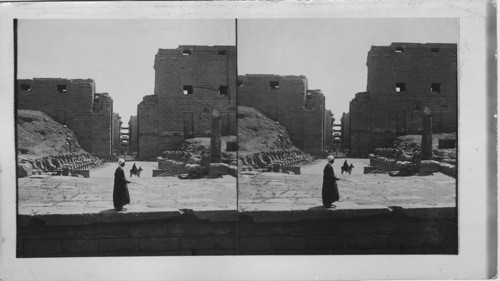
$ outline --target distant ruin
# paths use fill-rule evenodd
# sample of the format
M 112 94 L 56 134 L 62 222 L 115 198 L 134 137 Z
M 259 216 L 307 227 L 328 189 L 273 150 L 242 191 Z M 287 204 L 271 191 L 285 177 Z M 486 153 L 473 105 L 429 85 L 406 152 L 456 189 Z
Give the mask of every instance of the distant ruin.
M 320 154 L 325 148 L 325 127 L 328 117 L 325 113 L 325 97 L 320 90 L 309 90 L 306 76 L 284 76 L 260 74 L 250 74 L 238 77 L 238 105 L 252 107 L 257 109 L 273 120 L 278 122 L 284 126 L 288 131 L 293 144 L 305 152 L 313 154 Z
M 154 95 L 145 96 L 138 106 L 138 151 L 140 159 L 154 159 L 165 151 L 176 150 L 178 146 L 183 140 L 196 137 L 210 137 L 211 125 L 211 112 L 215 108 L 220 114 L 222 136 L 236 135 L 236 46 L 180 46 L 176 49 L 159 49 L 155 61 L 155 84 Z
M 432 110 L 433 131 L 437 133 L 447 133 L 456 132 L 457 128 L 457 45 L 430 43 L 423 44 L 411 43 L 393 43 L 389 46 L 372 46 L 367 58 L 368 75 L 367 88 L 366 92 L 357 93 L 350 103 L 349 116 L 350 128 L 343 131 L 350 131 L 350 143 L 344 145 L 350 147 L 350 155 L 354 157 L 365 157 L 376 148 L 386 147 L 392 143 L 397 136 L 411 134 L 421 134 L 423 110 L 426 106 Z
M 110 158 L 113 146 L 112 139 L 113 99 L 106 93 L 95 93 L 95 82 L 91 79 L 73 79 L 51 78 L 35 78 L 33 79 L 21 79 L 17 80 L 16 95 L 17 109 L 25 109 L 42 111 L 55 120 L 73 130 L 82 148 L 93 155 L 102 158 Z

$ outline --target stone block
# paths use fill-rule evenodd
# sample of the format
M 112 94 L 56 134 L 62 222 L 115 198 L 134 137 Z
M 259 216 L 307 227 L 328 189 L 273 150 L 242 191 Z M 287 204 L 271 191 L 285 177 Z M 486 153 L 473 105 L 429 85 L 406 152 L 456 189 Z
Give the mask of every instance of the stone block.
M 24 177 L 31 176 L 32 174 L 33 167 L 32 166 L 30 163 L 18 163 L 17 168 L 17 177 Z
M 89 178 L 90 176 L 90 171 L 88 170 L 74 170 L 73 169 L 72 174 L 80 175 L 84 177 L 85 178 Z
M 29 256 L 42 256 L 61 253 L 61 241 L 54 239 L 49 240 L 43 239 L 41 240 L 24 240 L 23 243 L 24 253 Z
M 299 167 L 293 167 L 287 166 L 289 167 L 282 167 L 282 171 L 285 172 L 293 172 L 295 174 L 301 174 L 301 169 L 300 165 Z
M 243 250 L 258 250 L 269 249 L 269 238 L 266 236 L 239 236 L 238 239 L 238 249 Z
M 379 167 L 371 166 L 367 166 L 369 167 L 364 167 L 364 174 L 368 174 L 371 173 L 371 172 L 376 170 L 380 168 Z M 371 162 L 370 163 L 371 165 Z
M 324 250 L 337 249 L 342 249 L 347 248 L 348 242 L 347 238 L 345 236 L 339 235 L 335 235 L 331 236 L 308 236 L 307 239 L 307 245 L 308 249 L 320 249 Z
M 373 234 L 375 234 L 377 230 L 377 225 L 376 221 L 346 221 L 348 222 L 344 222 L 340 223 L 340 230 L 342 234 L 349 235 Z
M 237 245 L 237 236 L 200 236 L 198 237 L 180 237 L 180 248 L 183 249 L 226 249 L 236 249 Z
M 271 250 L 272 249 L 305 249 L 305 244 L 306 242 L 304 237 L 296 237 L 278 236 L 274 236 L 269 238 L 269 242 Z
M 440 168 L 439 162 L 432 160 L 422 160 L 420 164 L 420 172 L 426 173 L 430 173 L 439 172 Z
M 44 233 L 47 238 L 78 238 L 82 236 L 82 227 L 80 226 L 48 226 L 50 227 L 45 227 L 45 229 Z
M 253 229 L 255 235 L 286 235 L 290 233 L 290 227 L 288 223 L 282 223 L 277 222 L 273 223 L 258 223 L 254 224 Z
M 229 165 L 228 165 L 224 163 L 210 163 L 208 174 L 211 176 L 216 176 L 227 175 L 229 172 Z
M 352 248 L 383 248 L 388 247 L 388 236 L 386 235 L 358 235 L 350 237 L 349 242 L 349 247 Z
M 167 235 L 172 236 L 206 236 L 211 234 L 212 228 L 210 224 L 201 222 L 196 223 L 190 222 L 178 222 L 174 223 L 167 223 Z
M 132 237 L 136 238 L 139 237 L 163 237 L 167 235 L 167 225 L 164 223 L 141 223 L 139 224 L 135 224 L 131 226 L 131 233 Z
M 426 239 L 425 234 L 390 234 L 389 237 L 389 246 L 394 247 L 414 247 L 423 246 L 425 242 Z
M 140 251 L 140 240 L 134 239 L 98 239 L 99 252 L 108 254 L 121 253 L 134 253 Z
M 63 253 L 98 253 L 98 241 L 96 240 L 91 240 L 73 239 L 69 239 L 67 240 L 63 240 L 61 246 L 61 248 Z
M 227 222 L 225 223 L 213 223 L 212 226 L 212 234 L 215 235 L 236 235 L 237 229 L 237 227 L 236 222 Z
M 157 177 L 161 175 L 162 174 L 168 173 L 170 171 L 166 170 L 153 170 L 152 173 L 152 177 Z
M 329 220 L 323 221 L 308 221 L 294 222 L 291 227 L 291 235 L 296 235 L 300 236 L 307 235 L 329 235 L 340 234 L 340 227 L 338 222 Z
M 117 224 L 113 225 L 94 224 L 92 225 L 87 225 L 83 226 L 82 237 L 85 238 L 100 238 L 98 239 L 107 238 L 125 238 L 130 237 L 130 226 Z
M 179 238 L 177 237 L 166 237 L 162 238 L 139 239 L 140 250 L 143 252 L 154 252 L 170 250 L 178 250 L 179 248 Z

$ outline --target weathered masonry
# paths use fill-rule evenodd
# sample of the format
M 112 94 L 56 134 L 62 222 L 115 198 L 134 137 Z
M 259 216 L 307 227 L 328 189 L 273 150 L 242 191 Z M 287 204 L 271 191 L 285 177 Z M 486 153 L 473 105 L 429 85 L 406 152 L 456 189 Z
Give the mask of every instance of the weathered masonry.
M 129 122 L 128 122 L 130 138 L 129 143 L 129 148 L 130 152 L 135 153 L 137 152 L 138 148 L 137 149 L 138 137 L 138 131 L 137 120 L 137 116 L 131 116 Z
M 238 105 L 253 107 L 261 111 L 268 117 L 282 124 L 287 130 L 294 145 L 307 153 L 318 154 L 324 150 L 325 128 L 325 98 L 321 90 L 309 90 L 306 76 L 285 76 L 258 74 L 251 74 L 238 77 Z
M 357 93 L 350 106 L 351 157 L 366 156 L 378 147 L 385 147 L 391 143 L 397 135 L 416 134 L 421 133 L 423 108 L 428 107 L 432 110 L 433 132 L 440 133 L 456 132 L 457 128 L 457 44 L 419 43 L 393 43 L 389 46 L 373 46 L 369 52 L 367 62 L 368 71 L 367 92 Z
M 236 48 L 232 46 L 180 46 L 176 49 L 159 49 L 155 59 L 155 84 L 154 95 L 145 96 L 138 106 L 138 143 L 139 155 L 141 159 L 155 158 L 167 150 L 176 150 L 176 146 L 185 139 L 196 137 L 210 137 L 211 125 L 211 112 L 215 109 L 221 114 L 221 135 L 236 135 Z
M 97 157 L 106 158 L 110 157 L 112 149 L 112 128 L 113 102 L 110 96 L 106 93 L 95 93 L 95 82 L 91 79 L 72 79 L 50 78 L 35 78 L 33 79 L 19 79 L 17 82 L 16 97 L 18 109 L 25 109 L 42 111 L 58 122 L 73 130 L 82 148 Z

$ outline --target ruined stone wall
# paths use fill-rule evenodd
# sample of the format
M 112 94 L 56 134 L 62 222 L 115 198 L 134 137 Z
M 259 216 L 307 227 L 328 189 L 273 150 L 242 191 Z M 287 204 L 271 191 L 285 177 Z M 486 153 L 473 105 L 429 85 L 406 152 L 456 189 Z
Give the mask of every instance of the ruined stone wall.
M 325 124 L 325 98 L 321 91 L 322 90 L 307 90 L 304 111 L 304 123 L 303 130 L 304 140 L 303 151 L 313 154 L 320 154 L 324 150 L 325 138 L 324 130 Z
M 128 123 L 130 135 L 130 141 L 129 148 L 131 152 L 137 152 L 138 150 L 138 145 L 137 147 L 138 141 L 138 120 L 137 116 L 131 116 L 129 121 Z
M 106 93 L 95 93 L 93 102 L 92 119 L 92 154 L 98 157 L 103 158 L 109 158 L 112 150 L 112 145 L 111 141 L 112 135 L 112 115 L 113 117 L 112 106 L 113 102 L 110 96 Z
M 215 109 L 221 114 L 221 135 L 236 135 L 236 48 L 232 46 L 180 46 L 176 49 L 159 49 L 155 59 L 155 87 L 154 94 L 157 102 L 153 109 L 151 104 L 143 100 L 138 108 L 139 128 L 139 152 L 141 158 L 156 157 L 166 150 L 175 150 L 177 145 L 184 139 L 196 137 L 209 137 L 211 130 L 211 112 Z M 144 128 L 143 124 L 149 122 L 150 127 Z
M 114 153 L 118 153 L 118 150 L 119 152 L 121 147 L 120 142 L 120 134 L 121 122 L 121 118 L 119 114 L 114 112 L 113 117 L 112 137 L 113 138 L 112 142 L 113 144 L 113 151 L 117 151 Z
M 107 158 L 111 153 L 111 130 L 112 108 L 112 99 L 106 94 L 101 94 L 95 93 L 95 82 L 91 79 L 73 79 L 51 78 L 36 78 L 32 79 L 18 79 L 16 87 L 16 100 L 18 109 L 26 109 L 42 111 L 58 122 L 67 126 L 74 131 L 82 148 L 95 156 Z
M 351 136 L 350 127 L 350 113 L 343 113 L 341 119 L 341 140 L 342 150 L 346 151 L 350 149 Z
M 333 145 L 333 127 L 334 121 L 333 114 L 331 110 L 326 110 L 325 112 L 324 131 L 324 150 L 329 149 L 331 149 Z
M 282 124 L 287 130 L 294 145 L 308 153 L 316 154 L 322 151 L 323 145 L 325 102 L 323 94 L 318 90 L 308 91 L 307 77 L 303 76 L 286 76 L 253 74 L 238 77 L 238 105 L 253 107 L 264 113 L 268 117 Z
M 355 101 L 351 102 L 352 141 L 351 142 L 353 155 L 365 155 L 377 147 L 385 147 L 396 135 L 413 134 L 419 134 L 422 129 L 422 112 L 425 107 L 429 107 L 433 113 L 433 132 L 455 132 L 457 128 L 457 44 L 431 44 L 393 43 L 389 46 L 373 46 L 368 54 L 367 66 L 368 70 L 367 88 L 369 103 Z M 358 124 L 363 118 L 356 114 L 369 114 L 369 124 Z M 361 136 L 368 136 L 369 144 L 368 148 L 363 147 L 367 139 L 360 139 Z

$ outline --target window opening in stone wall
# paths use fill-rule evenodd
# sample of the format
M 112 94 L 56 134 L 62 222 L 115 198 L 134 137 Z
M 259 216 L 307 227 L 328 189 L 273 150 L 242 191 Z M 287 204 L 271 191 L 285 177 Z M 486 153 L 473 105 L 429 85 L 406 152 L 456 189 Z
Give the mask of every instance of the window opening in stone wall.
M 204 108 L 202 111 L 203 114 L 209 114 L 209 109 L 208 108 Z
M 439 48 L 431 48 L 431 52 L 439 52 Z
M 218 53 L 218 55 L 227 55 L 227 54 L 226 50 L 219 50 Z
M 226 97 L 229 93 L 229 87 L 224 85 L 225 86 L 219 86 L 219 90 L 218 91 L 220 95 L 226 95 Z
M 237 83 L 237 87 L 242 87 L 243 85 L 243 81 L 242 80 L 238 80 Z
M 60 93 L 66 93 L 67 91 L 66 85 L 64 84 L 59 84 L 58 86 L 57 84 L 57 88 L 59 92 Z
M 440 93 L 441 91 L 441 84 L 439 83 L 432 83 L 431 86 L 431 92 L 436 93 Z
M 271 81 L 269 82 L 270 88 L 274 90 L 279 89 L 279 81 Z
M 192 55 L 192 51 L 190 50 L 183 50 L 183 53 L 181 53 L 185 56 L 187 56 Z
M 398 53 L 403 53 L 405 51 L 404 47 L 396 47 L 395 52 Z
M 30 91 L 30 84 L 21 84 L 21 87 L 20 85 L 21 90 L 28 91 Z
M 191 85 L 184 85 L 183 88 L 183 94 L 185 95 L 189 95 L 193 94 L 193 86 Z
M 402 92 L 406 91 L 406 88 L 405 83 L 396 83 L 395 88 L 396 92 Z

